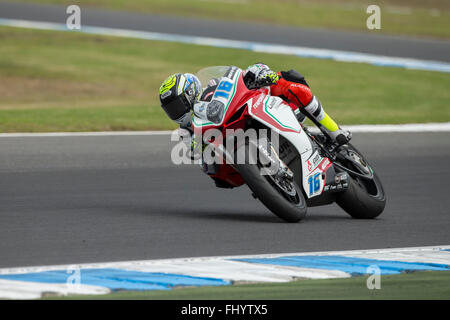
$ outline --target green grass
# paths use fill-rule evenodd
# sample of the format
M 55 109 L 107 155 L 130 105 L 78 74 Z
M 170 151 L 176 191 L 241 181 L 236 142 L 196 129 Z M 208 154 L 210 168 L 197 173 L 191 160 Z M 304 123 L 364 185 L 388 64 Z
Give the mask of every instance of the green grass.
M 341 124 L 435 122 L 450 121 L 450 74 L 444 73 L 378 67 L 365 64 L 338 62 L 327 60 L 297 58 L 293 56 L 255 53 L 248 51 L 153 41 L 89 35 L 71 32 L 44 31 L 18 28 L 0 27 L 0 132 L 79 131 L 171 129 L 176 127 L 165 115 L 159 105 L 158 93 L 161 82 L 170 74 L 177 72 L 195 72 L 204 67 L 214 65 L 236 65 L 244 68 L 255 62 L 263 61 L 276 70 L 296 69 L 305 75 L 314 92 L 320 99 L 327 112 Z
M 429 0 L 425 1 L 415 0 L 293 0 L 176 0 L 169 1 L 163 0 L 136 0 L 132 1 L 124 0 L 80 0 L 75 3 L 82 7 L 89 6 L 122 10 L 207 18 L 276 24 L 307 27 L 351 30 L 375 33 L 400 34 L 415 36 L 428 36 L 446 38 L 450 38 L 450 2 L 446 0 Z M 366 21 L 369 15 L 365 12 L 369 4 L 376 4 L 380 6 L 382 14 L 381 19 L 381 30 L 369 31 L 366 27 Z M 21 0 L 23 1 L 43 3 L 74 4 L 73 0 Z
M 381 289 L 368 290 L 366 285 L 367 277 L 365 276 L 342 279 L 318 280 L 299 280 L 287 283 L 253 284 L 248 284 L 218 287 L 184 288 L 166 291 L 128 292 L 123 291 L 101 296 L 69 296 L 64 299 L 137 299 L 194 300 L 198 299 L 205 300 L 237 300 L 241 299 L 248 300 L 263 300 L 267 299 L 274 300 L 279 299 L 286 300 L 309 299 L 424 299 L 450 299 L 450 274 L 447 270 L 438 272 L 417 272 L 406 274 L 386 276 L 381 276 Z M 54 300 L 55 297 L 48 297 Z

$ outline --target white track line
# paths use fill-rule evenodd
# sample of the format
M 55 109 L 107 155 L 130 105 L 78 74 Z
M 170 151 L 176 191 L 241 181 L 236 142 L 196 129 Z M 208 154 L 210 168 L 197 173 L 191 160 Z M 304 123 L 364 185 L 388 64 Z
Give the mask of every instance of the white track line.
M 0 138 L 28 137 L 79 137 L 102 136 L 142 136 L 165 135 L 170 135 L 174 131 L 107 131 L 103 132 L 59 132 L 37 133 L 1 133 Z
M 82 26 L 81 30 L 73 31 L 68 29 L 65 24 L 57 23 L 0 18 L 0 25 L 14 27 L 31 28 L 35 29 L 61 31 L 81 32 L 91 34 L 135 38 L 148 40 L 165 41 L 225 48 L 231 48 L 266 53 L 294 55 L 298 57 L 328 59 L 346 62 L 353 62 L 366 63 L 377 66 L 394 67 L 422 70 L 445 72 L 450 72 L 450 63 L 437 61 L 385 56 L 356 52 L 313 48 L 307 47 L 272 44 L 232 40 L 208 37 L 191 36 L 153 32 L 131 30 L 90 26 Z
M 343 125 L 342 127 L 347 129 L 353 132 L 450 132 L 450 122 L 446 122 L 444 123 L 435 123 L 413 124 L 388 124 L 366 125 L 351 125 L 347 126 Z
M 403 132 L 450 132 L 450 122 L 444 123 L 409 124 L 398 124 L 392 125 L 388 124 L 372 125 L 343 125 L 342 128 L 349 130 L 352 132 L 365 132 L 369 133 L 372 132 L 376 133 Z M 141 136 L 164 135 L 169 135 L 175 132 L 173 131 L 169 131 L 124 131 L 90 132 L 60 132 L 38 133 L 1 133 L 0 138 L 31 137 L 79 137 L 102 136 Z M 311 127 L 311 131 L 317 131 L 317 128 Z

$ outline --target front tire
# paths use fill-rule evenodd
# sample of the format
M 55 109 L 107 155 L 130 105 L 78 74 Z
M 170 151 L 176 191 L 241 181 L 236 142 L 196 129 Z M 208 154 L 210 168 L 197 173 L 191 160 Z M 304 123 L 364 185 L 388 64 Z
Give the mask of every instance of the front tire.
M 356 176 L 352 177 L 350 174 L 348 179 L 349 183 L 348 189 L 342 193 L 337 198 L 336 203 L 352 217 L 358 219 L 373 219 L 380 215 L 384 210 L 386 202 L 386 196 L 381 181 L 372 168 L 373 176 L 371 180 Z M 359 151 L 349 143 L 349 147 L 360 155 Z M 356 166 L 352 168 L 356 171 Z
M 293 190 L 289 194 L 283 191 L 282 187 L 279 187 L 272 177 L 268 175 L 261 175 L 261 167 L 257 164 L 237 164 L 234 168 L 239 172 L 246 183 L 255 196 L 272 212 L 280 218 L 288 222 L 297 222 L 301 220 L 306 216 L 307 208 L 306 201 L 300 188 L 293 180 L 292 182 Z M 246 145 L 246 151 L 248 151 L 248 145 Z

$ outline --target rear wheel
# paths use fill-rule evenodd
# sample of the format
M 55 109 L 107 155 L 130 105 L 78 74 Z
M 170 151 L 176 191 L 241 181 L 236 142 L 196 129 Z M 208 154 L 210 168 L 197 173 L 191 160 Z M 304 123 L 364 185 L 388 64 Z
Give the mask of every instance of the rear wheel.
M 236 170 L 238 171 L 253 193 L 267 208 L 280 218 L 288 222 L 298 222 L 306 216 L 307 208 L 306 202 L 302 192 L 298 185 L 293 180 L 286 177 L 280 177 L 276 175 L 262 174 L 264 167 L 259 161 L 251 162 L 256 164 L 239 164 L 235 165 Z M 245 151 L 248 154 L 248 145 L 240 147 L 245 149 L 239 149 L 237 153 Z

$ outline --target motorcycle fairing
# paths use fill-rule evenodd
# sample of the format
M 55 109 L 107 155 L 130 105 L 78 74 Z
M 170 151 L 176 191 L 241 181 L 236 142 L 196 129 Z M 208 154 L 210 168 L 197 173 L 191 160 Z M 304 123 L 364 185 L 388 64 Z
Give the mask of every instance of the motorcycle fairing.
M 210 102 L 206 106 L 206 108 L 212 103 L 216 102 L 224 105 L 224 109 L 219 121 L 213 122 L 200 116 L 199 114 L 194 113 L 192 123 L 194 131 L 205 130 L 215 127 L 219 127 L 234 113 L 236 104 L 231 102 L 235 99 L 240 100 L 243 94 L 246 90 L 238 90 L 243 86 L 245 87 L 241 74 L 242 74 L 242 70 L 236 67 L 230 67 L 226 74 L 221 78 L 219 83 Z M 229 105 L 233 105 L 231 109 Z M 206 109 L 206 114 L 209 112 Z
M 298 122 L 292 110 L 281 98 L 270 96 L 263 92 L 258 96 L 247 101 L 249 114 L 255 119 L 273 130 L 280 135 L 287 139 L 297 150 L 300 155 L 302 164 L 302 183 L 306 196 L 310 198 L 318 196 L 322 194 L 326 183 L 326 172 L 332 165 L 331 161 L 327 158 L 321 157 Z

